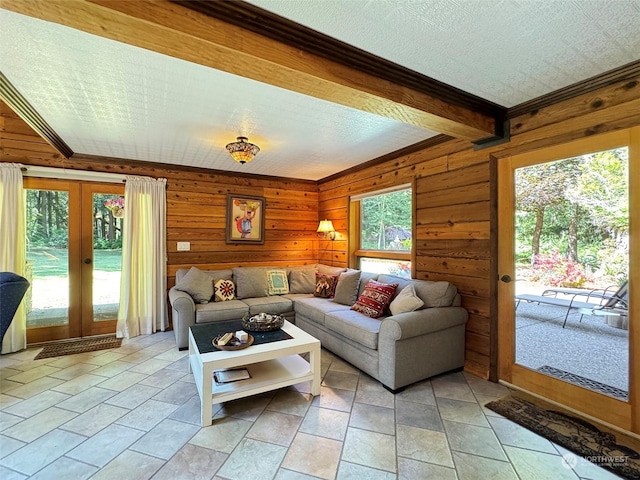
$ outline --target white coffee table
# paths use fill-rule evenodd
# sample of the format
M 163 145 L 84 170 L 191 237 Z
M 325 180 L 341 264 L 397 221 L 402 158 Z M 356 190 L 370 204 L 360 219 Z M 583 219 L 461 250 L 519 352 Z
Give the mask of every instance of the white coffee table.
M 205 351 L 212 349 L 203 347 L 212 341 L 211 324 L 203 324 L 189 327 L 189 372 L 193 372 L 201 403 L 201 423 L 203 427 L 212 425 L 212 405 L 308 381 L 312 382 L 311 394 L 315 396 L 320 395 L 320 341 L 286 320 L 281 329 L 293 338 L 260 344 L 254 344 L 242 350 L 228 351 Z M 251 375 L 250 379 L 217 385 L 213 379 L 213 371 L 240 366 L 246 367 Z M 309 363 L 298 354 L 309 353 Z M 198 343 L 203 346 L 201 353 Z

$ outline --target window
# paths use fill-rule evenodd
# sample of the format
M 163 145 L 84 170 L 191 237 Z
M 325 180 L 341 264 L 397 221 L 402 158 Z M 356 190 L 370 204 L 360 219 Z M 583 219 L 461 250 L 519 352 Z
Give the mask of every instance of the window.
M 405 185 L 391 190 L 385 190 L 351 198 L 351 213 L 354 250 L 352 254 L 353 263 L 363 271 L 377 273 L 388 273 L 408 278 L 411 277 L 412 227 L 412 215 L 413 207 L 411 185 Z

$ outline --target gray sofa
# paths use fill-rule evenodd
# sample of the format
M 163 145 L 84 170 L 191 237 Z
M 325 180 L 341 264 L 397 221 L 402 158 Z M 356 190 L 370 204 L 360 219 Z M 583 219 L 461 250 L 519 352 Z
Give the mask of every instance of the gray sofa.
M 235 283 L 237 299 L 197 304 L 190 294 L 180 290 L 181 280 L 190 270 L 178 270 L 176 277 L 176 285 L 168 291 L 173 315 L 173 327 L 178 348 L 188 348 L 188 327 L 195 324 L 241 318 L 247 313 L 255 314 L 263 312 L 280 314 L 321 341 L 322 347 L 334 353 L 379 381 L 390 390 L 395 391 L 415 382 L 452 370 L 462 368 L 464 364 L 466 310 L 460 306 L 460 297 L 455 286 L 448 283 L 405 279 L 390 275 L 374 274 L 319 265 L 286 268 L 290 294 L 268 295 L 268 285 L 264 278 L 267 271 L 277 267 L 242 267 L 226 270 L 200 272 L 202 280 L 230 279 Z M 373 318 L 351 309 L 352 305 L 364 291 L 368 281 L 373 279 L 385 284 L 398 283 L 391 308 L 406 298 L 425 304 L 415 310 L 409 312 L 395 306 L 395 315 L 388 311 L 380 318 Z M 316 271 L 340 276 L 334 298 L 321 298 L 313 295 Z

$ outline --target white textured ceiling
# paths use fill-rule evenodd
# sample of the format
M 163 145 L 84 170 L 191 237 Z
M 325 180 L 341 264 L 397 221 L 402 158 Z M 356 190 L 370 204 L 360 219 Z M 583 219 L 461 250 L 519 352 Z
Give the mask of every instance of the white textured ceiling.
M 640 59 L 640 0 L 247 0 L 252 4 L 405 67 L 505 107 L 511 107 Z
M 436 135 L 430 131 L 172 58 L 0 9 L 0 70 L 74 152 L 213 169 L 316 180 Z M 506 107 L 516 105 L 640 58 L 640 0 L 428 0 L 253 0 L 249 2 L 418 72 Z M 252 163 L 240 166 L 231 160 L 223 146 L 242 134 L 263 149 Z
M 431 131 L 313 98 L 149 51 L 0 9 L 0 45 L 0 68 L 16 88 L 33 106 L 75 153 L 79 153 L 222 170 L 316 180 L 435 135 Z M 246 136 L 262 149 L 253 162 L 243 165 L 233 162 L 224 146 L 240 135 Z

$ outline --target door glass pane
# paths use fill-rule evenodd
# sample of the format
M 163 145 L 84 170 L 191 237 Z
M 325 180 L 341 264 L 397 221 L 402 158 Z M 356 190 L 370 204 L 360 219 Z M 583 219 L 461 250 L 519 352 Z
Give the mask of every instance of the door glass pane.
M 515 246 L 517 279 L 516 288 L 516 362 L 529 368 L 620 399 L 628 400 L 629 354 L 628 315 L 629 299 L 627 287 L 629 264 L 628 148 L 620 148 L 517 169 L 515 174 L 516 202 L 515 222 L 516 230 Z
M 119 302 L 122 250 L 122 234 L 124 211 L 124 196 L 112 194 L 93 194 L 93 317 L 94 321 L 105 321 L 117 318 Z
M 69 321 L 69 257 L 68 253 L 69 225 L 68 193 L 63 191 L 39 190 L 27 189 L 26 194 L 27 220 L 27 277 L 32 285 L 25 297 L 25 303 L 27 310 L 27 328 L 67 325 Z

